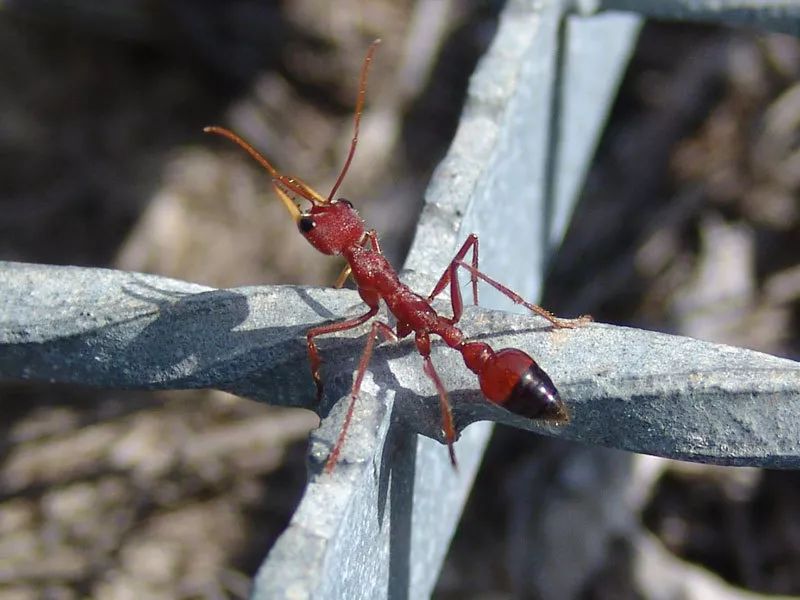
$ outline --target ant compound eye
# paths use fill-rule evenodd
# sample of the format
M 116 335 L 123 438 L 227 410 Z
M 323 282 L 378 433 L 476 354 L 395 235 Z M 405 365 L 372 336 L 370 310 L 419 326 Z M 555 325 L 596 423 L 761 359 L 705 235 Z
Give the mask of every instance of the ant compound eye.
M 343 198 L 340 198 L 335 202 L 345 204 L 350 208 L 352 209 L 353 208 L 353 204 L 348 200 Z
M 298 229 L 304 234 L 309 232 L 315 228 L 316 224 L 314 220 L 309 216 L 304 216 L 299 219 L 298 224 Z

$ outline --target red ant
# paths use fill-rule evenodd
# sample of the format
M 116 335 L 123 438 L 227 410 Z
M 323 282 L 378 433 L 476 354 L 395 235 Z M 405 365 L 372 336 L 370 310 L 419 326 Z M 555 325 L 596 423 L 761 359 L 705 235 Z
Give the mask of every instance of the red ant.
M 431 333 L 439 336 L 447 345 L 461 353 L 466 366 L 477 375 L 482 392 L 488 400 L 522 416 L 561 423 L 568 422 L 569 414 L 551 378 L 531 357 L 519 349 L 507 348 L 496 352 L 486 343 L 465 340 L 463 332 L 456 326 L 462 315 L 463 305 L 457 274 L 459 266 L 470 273 L 473 301 L 477 305 L 477 281 L 481 279 L 517 303 L 544 317 L 556 328 L 567 328 L 590 318 L 582 317 L 576 321 L 562 320 L 540 307 L 527 302 L 520 296 L 478 270 L 478 237 L 470 234 L 428 297 L 420 296 L 404 285 L 382 253 L 375 230 L 365 230 L 365 224 L 349 200 L 333 199 L 348 170 L 355 153 L 366 91 L 368 69 L 380 39 L 371 44 L 362 67 L 354 120 L 354 134 L 345 163 L 327 199 L 299 179 L 282 175 L 252 146 L 232 131 L 216 126 L 205 127 L 204 131 L 228 138 L 244 149 L 270 173 L 274 190 L 289 212 L 300 232 L 314 248 L 326 255 L 342 255 L 348 262 L 335 284 L 340 288 L 351 274 L 359 293 L 370 309 L 361 316 L 311 328 L 306 334 L 308 355 L 319 402 L 323 392 L 320 370 L 321 361 L 315 340 L 318 336 L 356 328 L 377 315 L 381 298 L 397 321 L 395 331 L 386 323 L 374 320 L 353 382 L 348 408 L 341 431 L 324 467 L 326 474 L 331 472 L 339 457 L 354 410 L 355 403 L 373 350 L 376 335 L 380 334 L 388 341 L 396 341 L 414 332 L 417 349 L 422 356 L 424 373 L 434 382 L 439 397 L 443 431 L 452 464 L 457 466 L 453 445 L 456 435 L 452 412 L 447 393 L 431 360 Z M 453 317 L 438 315 L 430 302 L 449 285 Z M 289 192 L 311 203 L 311 207 L 303 212 L 289 197 Z M 472 250 L 471 264 L 464 262 L 465 255 Z

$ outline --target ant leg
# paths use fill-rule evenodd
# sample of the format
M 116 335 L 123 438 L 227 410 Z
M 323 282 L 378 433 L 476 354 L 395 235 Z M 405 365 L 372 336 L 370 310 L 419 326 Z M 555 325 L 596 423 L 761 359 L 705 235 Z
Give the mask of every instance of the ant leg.
M 379 254 L 382 254 L 382 249 L 381 249 L 376 230 L 372 229 L 365 233 L 365 240 L 364 245 L 366 245 L 366 241 L 369 241 L 373 250 Z
M 474 303 L 477 304 L 477 280 L 481 279 L 502 293 L 516 303 L 524 306 L 533 312 L 545 318 L 556 328 L 570 328 L 581 325 L 592 320 L 591 316 L 584 315 L 576 319 L 561 319 L 542 307 L 528 302 L 508 288 L 478 270 L 478 236 L 471 233 L 450 264 L 429 296 L 429 301 L 442 292 L 446 286 L 450 284 L 451 305 L 453 310 L 452 323 L 456 323 L 460 320 L 463 309 L 463 303 L 457 277 L 457 268 L 462 267 L 470 273 Z M 464 259 L 469 249 L 473 249 L 471 264 L 466 263 Z
M 312 374 L 317 390 L 317 402 L 320 402 L 322 398 L 323 388 L 319 372 L 321 360 L 314 338 L 320 335 L 343 331 L 358 327 L 377 314 L 379 307 L 376 305 L 363 315 L 354 318 L 312 328 L 307 331 L 307 348 Z
M 329 474 L 333 469 L 337 461 L 353 416 L 355 404 L 370 359 L 373 352 L 375 339 L 377 333 L 381 333 L 387 341 L 397 341 L 397 337 L 390 327 L 384 323 L 377 321 L 372 324 L 367 342 L 361 357 L 351 391 L 348 407 L 343 424 L 336 442 L 331 451 L 324 468 L 324 472 Z
M 581 316 L 576 319 L 562 319 L 555 316 L 554 314 L 540 306 L 528 302 L 518 294 L 481 272 L 476 268 L 460 260 L 455 260 L 450 264 L 453 271 L 452 277 L 455 278 L 455 267 L 461 267 L 470 272 L 473 277 L 477 277 L 493 287 L 517 304 L 524 306 L 536 314 L 545 318 L 556 328 L 573 328 L 592 321 L 592 317 L 588 315 Z
M 445 288 L 449 282 L 450 288 L 450 297 L 453 316 L 449 319 L 452 324 L 458 323 L 461 317 L 463 310 L 463 301 L 457 274 L 457 267 L 470 249 L 472 249 L 472 265 L 476 272 L 478 263 L 478 237 L 474 234 L 470 234 L 467 239 L 448 266 L 434 289 L 428 297 L 429 302 Z M 471 278 L 473 297 L 473 303 L 477 305 L 478 301 L 477 288 L 477 277 L 473 272 Z
M 336 289 L 342 288 L 350 275 L 352 271 L 352 269 L 348 263 L 343 268 L 336 280 L 333 287 Z
M 418 333 L 416 337 L 416 345 L 423 359 L 423 369 L 425 373 L 433 382 L 437 390 L 440 402 L 440 407 L 442 422 L 442 428 L 448 448 L 450 459 L 454 468 L 458 468 L 453 445 L 456 438 L 456 434 L 451 405 L 448 399 L 447 392 L 436 371 L 430 357 L 430 339 L 427 333 Z
M 472 258 L 471 263 L 476 272 L 478 268 L 478 239 L 477 235 L 473 233 L 468 236 L 466 240 L 444 272 L 440 279 L 428 297 L 429 302 L 439 295 L 452 280 L 454 270 L 452 269 L 453 263 L 463 261 L 468 251 L 472 248 Z M 471 278 L 473 297 L 473 304 L 478 305 L 478 299 L 477 278 L 473 273 Z M 451 288 L 451 303 L 453 296 Z M 460 290 L 458 295 L 460 301 Z M 455 318 L 455 323 L 459 320 Z
M 378 240 L 376 230 L 372 229 L 365 233 L 360 242 L 361 247 L 365 247 L 368 241 L 371 243 L 373 250 L 380 254 L 382 254 Z M 346 264 L 334 283 L 334 287 L 337 289 L 341 288 L 347 280 L 352 271 L 351 266 Z

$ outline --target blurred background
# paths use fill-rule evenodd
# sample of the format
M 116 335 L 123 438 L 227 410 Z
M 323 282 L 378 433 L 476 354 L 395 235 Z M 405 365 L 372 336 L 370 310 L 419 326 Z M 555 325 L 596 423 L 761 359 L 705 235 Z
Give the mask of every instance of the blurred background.
M 372 38 L 384 39 L 372 68 L 359 152 L 342 190 L 376 229 L 392 262 L 399 266 L 411 239 L 427 180 L 455 132 L 469 75 L 491 41 L 502 2 L 471 0 L 291 0 L 61 2 L 45 0 L 0 3 L 0 259 L 145 271 L 219 287 L 272 283 L 330 285 L 342 265 L 309 249 L 269 193 L 267 179 L 241 151 L 200 131 L 207 124 L 225 124 L 249 139 L 279 167 L 324 191 L 330 188 L 348 150 L 361 59 Z M 652 23 L 644 28 L 565 244 L 553 263 L 544 304 L 565 316 L 591 312 L 597 320 L 687 335 L 800 358 L 800 43 L 792 37 L 710 26 Z M 3 384 L 0 426 L 0 598 L 244 598 L 253 574 L 290 517 L 304 486 L 306 436 L 318 419 L 309 412 L 273 408 L 217 392 L 109 392 L 66 386 Z M 800 595 L 800 476 L 793 473 L 689 465 L 545 440 L 506 429 L 497 431 L 435 593 L 439 598 L 654 598 L 678 581 L 730 597 L 746 593 Z M 567 521 L 585 556 L 558 544 L 551 527 Z M 612 504 L 610 486 L 630 491 L 630 501 Z M 525 566 L 532 559 L 553 569 L 535 577 Z

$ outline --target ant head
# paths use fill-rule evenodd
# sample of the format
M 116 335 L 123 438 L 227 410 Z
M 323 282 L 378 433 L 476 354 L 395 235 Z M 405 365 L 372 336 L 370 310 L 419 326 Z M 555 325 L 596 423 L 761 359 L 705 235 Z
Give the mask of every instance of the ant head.
M 358 98 L 356 102 L 352 138 L 348 155 L 332 189 L 326 199 L 301 180 L 283 175 L 277 171 L 274 166 L 251 145 L 241 137 L 229 130 L 218 126 L 211 126 L 204 128 L 205 132 L 223 136 L 240 146 L 270 173 L 274 190 L 305 238 L 320 252 L 331 255 L 341 254 L 345 249 L 360 243 L 364 235 L 364 224 L 350 202 L 344 199 L 332 200 L 347 173 L 354 156 L 359 134 L 359 128 L 366 92 L 368 70 L 374 53 L 381 40 L 375 40 L 370 46 L 361 69 Z M 305 199 L 311 203 L 311 208 L 302 212 L 289 195 Z
M 365 233 L 364 223 L 350 201 L 341 198 L 334 201 L 330 201 L 299 180 L 287 178 L 279 182 L 273 180 L 273 189 L 289 213 L 301 233 L 315 249 L 324 254 L 333 255 L 342 254 L 345 249 L 360 243 Z M 310 209 L 302 211 L 280 185 L 284 185 L 291 191 L 311 203 Z
M 347 248 L 359 244 L 364 235 L 364 223 L 350 201 L 343 199 L 339 199 L 332 202 L 314 203 L 310 209 L 301 213 L 296 221 L 298 229 L 314 248 L 325 254 L 332 255 L 339 255 Z

